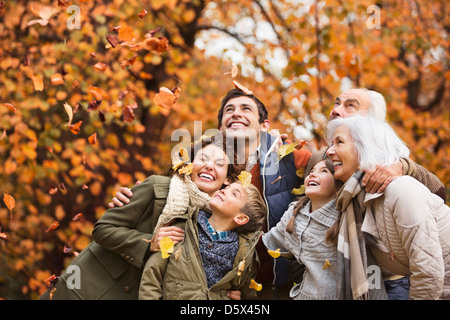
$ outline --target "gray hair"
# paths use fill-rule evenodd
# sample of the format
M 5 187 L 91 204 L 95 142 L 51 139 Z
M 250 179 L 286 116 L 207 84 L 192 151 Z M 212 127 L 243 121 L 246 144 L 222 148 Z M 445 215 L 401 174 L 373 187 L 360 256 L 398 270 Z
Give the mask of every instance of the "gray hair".
M 374 117 L 379 120 L 381 121 L 385 121 L 386 117 L 386 102 L 382 94 L 372 90 L 368 90 L 366 89 L 369 96 L 369 100 L 370 102 L 369 104 L 368 115 Z
M 369 116 L 364 117 L 360 116 L 353 116 L 351 117 L 334 119 L 328 122 L 326 135 L 329 145 L 332 140 L 335 131 L 338 127 L 343 126 L 347 127 L 354 142 L 355 148 L 357 152 L 361 170 L 365 171 L 379 165 L 384 167 L 388 167 L 398 162 L 400 158 L 408 158 L 410 152 L 407 146 L 398 136 L 387 122 L 378 120 L 373 117 Z

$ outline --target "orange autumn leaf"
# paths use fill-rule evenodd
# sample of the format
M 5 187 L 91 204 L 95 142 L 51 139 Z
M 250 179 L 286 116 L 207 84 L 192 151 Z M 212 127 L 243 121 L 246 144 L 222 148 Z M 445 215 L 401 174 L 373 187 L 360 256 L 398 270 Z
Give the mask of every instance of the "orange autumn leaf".
M 44 87 L 44 83 L 41 77 L 39 76 L 32 75 L 31 77 L 33 82 L 34 87 L 36 91 L 43 91 Z
M 7 235 L 5 233 L 1 232 L 1 228 L 2 229 L 0 225 L 0 239 L 7 240 Z
M 49 194 L 52 195 L 57 194 L 55 193 L 59 190 L 57 189 L 59 188 L 56 187 L 52 188 L 49 190 Z
M 118 36 L 119 40 L 124 41 L 133 41 L 133 40 L 135 37 L 134 30 L 130 27 L 126 25 L 127 26 L 121 26 L 121 27 L 118 32 Z
M 79 221 L 84 219 L 83 214 L 84 213 L 79 212 L 81 213 L 77 213 L 72 219 L 72 221 Z
M 103 94 L 101 89 L 97 87 L 90 85 L 89 84 L 89 88 L 88 92 L 94 96 L 94 97 L 97 101 L 101 101 L 103 98 Z
M 159 93 L 157 93 L 153 99 L 153 102 L 158 105 L 164 108 L 170 109 L 173 105 L 178 99 L 181 91 L 181 89 L 177 87 L 173 93 L 170 89 L 169 89 L 165 87 L 161 87 L 159 91 Z
M 52 222 L 50 226 L 49 226 L 45 232 L 46 233 L 57 228 L 58 228 L 59 224 L 59 222 L 55 220 L 55 221 Z
M 100 71 L 105 71 L 107 67 L 107 65 L 106 64 L 101 62 L 97 62 L 94 66 L 94 68 Z
M 88 137 L 88 140 L 91 145 L 95 145 L 96 143 L 97 138 L 97 134 L 95 131 L 95 133 Z
M 4 193 L 4 195 L 3 200 L 6 205 L 12 214 L 12 211 L 15 206 L 15 199 L 11 195 Z
M 8 103 L 4 103 L 2 104 L 8 108 L 8 109 L 14 113 L 16 113 L 16 109 L 17 111 L 16 106 L 15 108 L 12 104 Z
M 69 125 L 69 129 L 75 134 L 79 134 L 80 133 L 80 129 L 82 122 L 83 121 L 78 121 L 77 123 Z
M 169 42 L 167 38 L 163 37 L 161 38 L 152 37 L 145 39 L 142 44 L 142 48 L 147 50 L 150 51 L 154 51 L 160 53 L 167 51 L 169 47 Z
M 148 13 L 147 10 L 143 9 L 142 10 L 139 14 L 138 12 L 139 19 L 140 17 L 141 19 L 145 17 Z
M 51 76 L 51 84 L 54 85 L 59 85 L 64 84 L 64 80 L 62 75 L 60 73 L 56 73 Z
M 178 170 L 179 174 L 183 174 L 190 175 L 192 172 L 194 165 L 193 163 L 189 163 L 188 165 L 184 166 Z
M 123 108 L 123 117 L 125 122 L 130 122 L 134 121 L 135 117 L 134 116 L 133 110 L 137 108 L 137 103 L 135 102 L 131 104 L 124 107 Z
M 242 91 L 246 94 L 248 95 L 252 95 L 253 93 L 253 92 L 235 80 L 232 81 L 234 82 L 232 82 L 236 88 Z

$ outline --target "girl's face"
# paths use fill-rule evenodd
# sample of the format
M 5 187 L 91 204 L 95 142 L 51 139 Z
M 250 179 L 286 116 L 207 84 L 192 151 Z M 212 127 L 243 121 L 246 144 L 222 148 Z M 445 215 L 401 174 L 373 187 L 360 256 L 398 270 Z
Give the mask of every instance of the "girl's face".
M 334 175 L 335 179 L 339 180 L 345 183 L 358 169 L 359 165 L 359 161 L 357 152 L 355 148 L 353 139 L 348 128 L 341 125 L 335 131 L 332 139 L 330 148 L 327 151 L 327 155 L 332 159 L 335 170 Z
M 225 184 L 229 184 L 227 177 L 229 160 L 222 148 L 219 147 L 212 144 L 210 144 L 198 151 L 193 161 L 194 166 L 191 175 L 192 180 L 200 190 L 212 196 L 213 193 L 221 188 Z
M 319 162 L 314 165 L 309 175 L 305 179 L 305 193 L 310 199 L 315 198 L 325 200 L 332 199 L 336 194 L 336 190 L 333 173 L 328 169 L 324 160 Z

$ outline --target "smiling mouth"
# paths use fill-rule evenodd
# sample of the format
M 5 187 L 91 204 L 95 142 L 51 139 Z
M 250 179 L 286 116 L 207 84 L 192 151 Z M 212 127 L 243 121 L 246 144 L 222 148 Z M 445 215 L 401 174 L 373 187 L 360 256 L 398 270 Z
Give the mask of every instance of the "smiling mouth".
M 308 181 L 308 186 L 319 186 L 320 184 L 315 181 L 310 181 L 309 183 Z
M 198 177 L 202 178 L 203 180 L 214 181 L 215 181 L 215 180 L 214 176 L 208 173 L 202 173 L 198 174 Z
M 333 165 L 334 167 L 341 166 L 342 166 L 343 163 L 340 161 L 333 161 Z
M 228 128 L 234 129 L 245 128 L 248 126 L 245 123 L 241 122 L 230 122 L 232 123 L 228 124 Z

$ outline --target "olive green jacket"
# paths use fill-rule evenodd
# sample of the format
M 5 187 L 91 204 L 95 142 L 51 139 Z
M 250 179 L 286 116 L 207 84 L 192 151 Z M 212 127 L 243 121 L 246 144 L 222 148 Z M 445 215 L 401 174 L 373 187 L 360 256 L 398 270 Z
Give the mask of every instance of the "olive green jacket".
M 172 253 L 169 258 L 163 259 L 161 253 L 155 253 L 148 260 L 143 271 L 139 293 L 139 299 L 148 300 L 220 300 L 229 299 L 226 293 L 230 290 L 240 290 L 242 299 L 256 299 L 256 290 L 249 288 L 251 280 L 255 278 L 259 264 L 259 260 L 255 247 L 263 231 L 258 231 L 246 234 L 239 234 L 239 248 L 233 263 L 233 269 L 214 285 L 208 289 L 205 272 L 199 248 L 199 240 L 197 219 L 199 208 L 188 208 L 188 214 L 181 215 L 174 225 L 185 230 L 185 237 L 183 241 L 176 244 Z
M 138 291 L 143 267 L 149 254 L 149 243 L 142 239 L 151 239 L 153 231 L 159 216 L 164 208 L 169 189 L 170 177 L 154 175 L 149 177 L 142 183 L 132 188 L 133 196 L 129 204 L 122 207 L 116 207 L 107 210 L 94 226 L 93 235 L 94 240 L 76 257 L 68 268 L 62 273 L 54 287 L 53 299 L 86 299 L 90 300 L 107 299 L 138 299 Z M 49 289 L 39 299 L 49 299 Z

